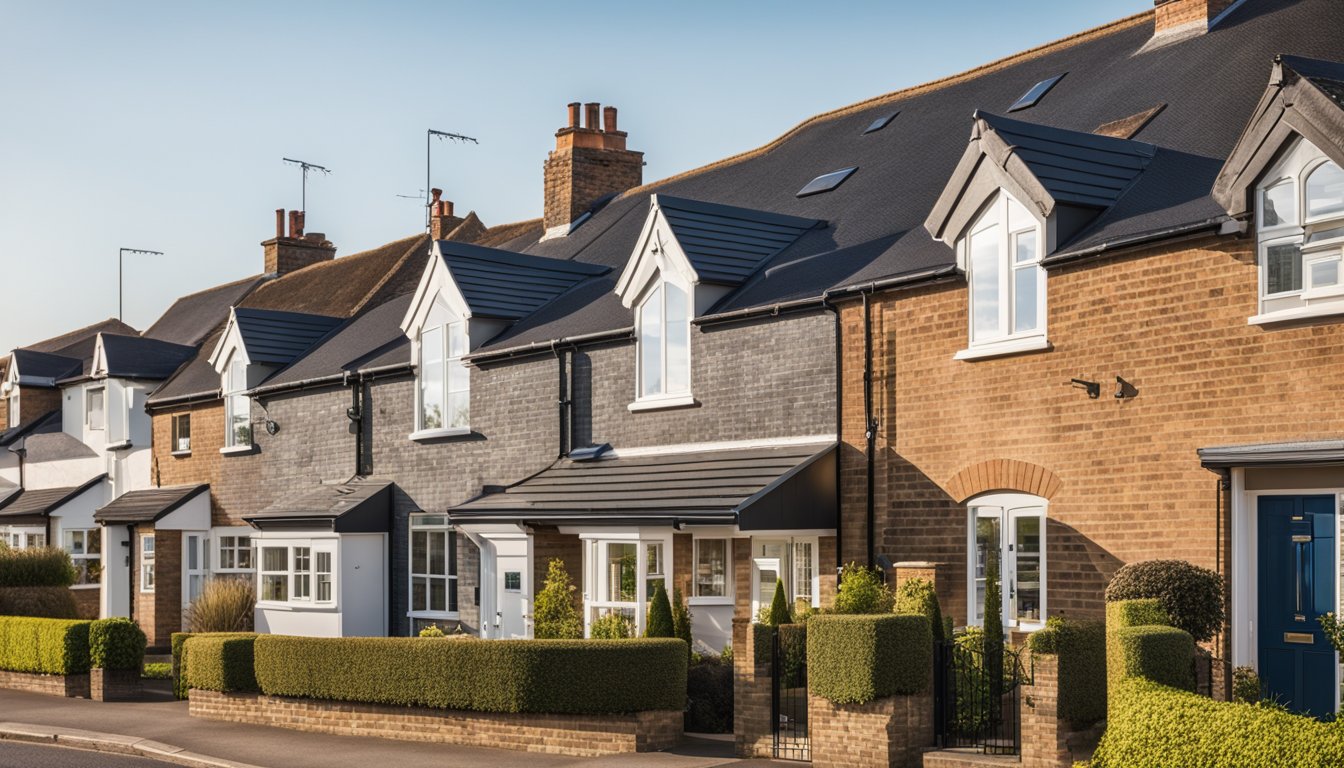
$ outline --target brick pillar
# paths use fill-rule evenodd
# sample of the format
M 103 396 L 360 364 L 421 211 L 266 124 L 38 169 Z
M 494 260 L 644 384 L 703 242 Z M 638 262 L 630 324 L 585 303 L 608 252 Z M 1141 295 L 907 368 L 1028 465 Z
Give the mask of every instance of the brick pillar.
M 769 648 L 763 648 L 760 659 L 756 654 L 753 625 L 749 619 L 733 618 L 732 639 L 734 663 L 734 731 L 737 756 L 741 758 L 773 757 L 773 732 L 771 726 L 772 699 Z
M 678 533 L 673 535 L 671 584 L 681 592 L 682 598 L 688 600 L 692 593 L 693 567 L 693 538 L 691 534 Z
M 1023 686 L 1021 693 L 1021 763 L 1024 768 L 1070 768 L 1074 762 L 1067 741 L 1070 726 L 1058 716 L 1059 686 L 1058 657 L 1054 655 L 1036 654 L 1031 657 L 1034 671 L 1031 684 Z
M 836 558 L 837 536 L 824 536 L 819 538 L 816 567 L 819 575 L 819 604 L 826 609 L 833 606 L 838 584 L 838 575 L 836 571 Z
M 812 764 L 818 768 L 916 768 L 922 765 L 923 754 L 934 745 L 932 693 L 927 691 L 916 695 L 887 697 L 863 704 L 839 704 L 815 695 L 809 695 L 809 728 Z

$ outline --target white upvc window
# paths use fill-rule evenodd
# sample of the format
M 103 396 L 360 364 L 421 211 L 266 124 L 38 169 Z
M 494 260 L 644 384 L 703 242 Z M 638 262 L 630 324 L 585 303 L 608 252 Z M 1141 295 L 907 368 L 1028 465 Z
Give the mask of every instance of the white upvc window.
M 289 580 L 289 548 L 284 546 L 264 546 L 260 547 L 261 562 L 259 600 L 271 602 L 287 602 L 289 598 L 288 584 Z
M 694 540 L 692 598 L 707 601 L 731 601 L 733 597 L 732 586 L 732 540 L 728 538 L 698 538 Z
M 225 404 L 225 448 L 251 447 L 253 441 L 251 422 L 250 399 L 246 393 L 247 387 L 247 366 L 241 359 L 233 358 L 226 367 L 223 385 Z
M 140 575 L 139 588 L 141 592 L 150 593 L 155 591 L 155 536 L 150 534 L 140 536 Z
M 670 539 L 643 537 L 633 534 L 628 537 L 588 540 L 585 552 L 587 574 L 585 602 L 586 618 L 590 624 L 608 614 L 617 613 L 627 617 L 638 635 L 645 631 L 648 606 L 659 584 L 667 588 L 667 559 L 671 544 Z
M 20 549 L 41 548 L 47 546 L 45 529 L 40 527 L 6 526 L 0 528 L 0 541 L 13 549 Z
M 86 408 L 86 424 L 89 430 L 103 430 L 105 426 L 106 401 L 104 388 L 99 387 L 87 389 Z
M 19 426 L 20 420 L 20 390 L 16 385 L 12 390 L 8 397 L 7 427 L 11 428 Z
M 971 348 L 1044 339 L 1046 330 L 1046 273 L 1041 264 L 1043 245 L 1039 220 L 1007 193 L 1000 191 L 972 223 L 958 247 L 962 254 L 970 288 L 969 336 Z
M 307 544 L 297 545 L 267 544 L 263 542 L 259 547 L 260 559 L 258 600 L 262 602 L 299 604 L 330 603 L 335 601 L 334 551 Z
M 254 549 L 251 536 L 247 534 L 234 534 L 217 535 L 217 543 L 218 551 L 216 571 L 233 573 L 240 572 L 251 572 L 254 568 Z
M 1344 312 L 1344 171 L 1307 140 L 1297 140 L 1256 188 L 1257 255 L 1259 264 L 1260 314 L 1250 319 L 1252 323 L 1274 322 Z
M 638 378 L 637 389 L 637 400 L 677 399 L 689 396 L 691 390 L 690 371 L 690 332 L 691 304 L 689 290 L 670 280 L 664 279 L 655 283 L 636 308 Z
M 187 454 L 191 452 L 191 413 L 184 413 L 171 416 L 171 453 L 176 454 Z
M 410 573 L 409 616 L 423 618 L 455 618 L 458 612 L 456 560 L 456 536 L 449 526 L 446 516 L 417 514 L 410 518 Z
M 754 616 L 772 604 L 777 582 L 782 583 L 786 600 L 791 612 L 800 600 L 813 607 L 819 607 L 819 576 L 816 565 L 818 540 L 812 537 L 782 539 L 752 538 L 752 611 Z
M 76 571 L 76 585 L 96 585 L 100 583 L 101 569 L 101 530 L 96 529 L 65 529 L 64 534 L 64 548 L 69 554 Z
M 461 359 L 468 351 L 469 341 L 466 321 L 459 321 L 427 327 L 421 331 L 419 347 L 417 431 L 465 430 L 470 427 L 470 381 L 469 370 Z
M 971 607 L 968 624 L 982 626 L 986 620 L 985 605 L 990 565 L 994 565 L 1000 590 L 1002 626 L 1031 629 L 1044 625 L 1047 613 L 1046 502 L 1039 497 L 1016 493 L 992 493 L 977 497 L 968 503 L 968 591 Z

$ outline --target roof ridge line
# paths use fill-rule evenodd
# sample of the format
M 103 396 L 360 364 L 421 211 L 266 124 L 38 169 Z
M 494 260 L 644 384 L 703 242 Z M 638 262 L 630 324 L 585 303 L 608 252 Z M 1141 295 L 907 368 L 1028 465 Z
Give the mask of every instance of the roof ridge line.
M 427 231 L 414 236 L 413 240 L 402 255 L 395 263 L 371 289 L 356 302 L 350 316 L 352 318 L 362 314 L 368 305 L 400 270 L 415 251 L 418 244 L 425 238 L 432 247 L 433 240 Z M 368 253 L 375 249 L 361 253 Z

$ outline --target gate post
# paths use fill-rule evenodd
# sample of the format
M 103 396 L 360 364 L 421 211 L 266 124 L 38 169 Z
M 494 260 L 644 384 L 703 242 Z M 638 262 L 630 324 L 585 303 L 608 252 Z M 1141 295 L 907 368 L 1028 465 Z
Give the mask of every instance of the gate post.
M 773 757 L 773 733 L 771 719 L 772 704 L 771 647 L 768 635 L 761 644 L 757 642 L 757 629 L 748 618 L 733 618 L 732 634 L 734 687 L 734 731 L 736 756 L 742 758 Z
M 1068 725 L 1058 714 L 1059 691 L 1058 656 L 1047 654 L 1033 654 L 1028 662 L 1033 669 L 1031 682 L 1022 686 L 1021 714 L 1021 763 L 1024 768 L 1069 768 L 1073 763 L 1071 751 L 1067 743 Z

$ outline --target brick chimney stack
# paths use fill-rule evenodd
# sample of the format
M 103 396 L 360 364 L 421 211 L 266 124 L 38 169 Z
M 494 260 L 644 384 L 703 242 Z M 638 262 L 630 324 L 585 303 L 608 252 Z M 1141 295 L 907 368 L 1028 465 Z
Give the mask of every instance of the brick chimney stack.
M 431 191 L 432 198 L 430 214 L 430 233 L 433 240 L 439 240 L 446 239 L 450 233 L 465 220 L 454 215 L 454 206 L 453 201 L 441 200 L 442 190 L 434 187 Z
M 1153 42 L 1161 44 L 1201 35 L 1207 32 L 1211 23 L 1237 0 L 1155 0 L 1155 25 Z
M 317 263 L 334 259 L 337 248 L 321 233 L 304 233 L 304 211 L 288 211 L 289 234 L 285 233 L 286 212 L 283 208 L 275 211 L 275 237 L 262 242 L 264 253 L 264 270 L 266 274 L 280 276 Z
M 568 105 L 568 124 L 556 132 L 556 149 L 549 154 L 544 166 L 544 227 L 549 229 L 566 226 L 590 209 L 594 202 L 607 195 L 626 191 L 642 183 L 643 153 L 626 149 L 627 133 L 617 130 L 617 109 L 611 106 L 603 107 L 598 103 L 582 104 L 575 102 Z M 586 120 L 580 125 L 581 111 Z

